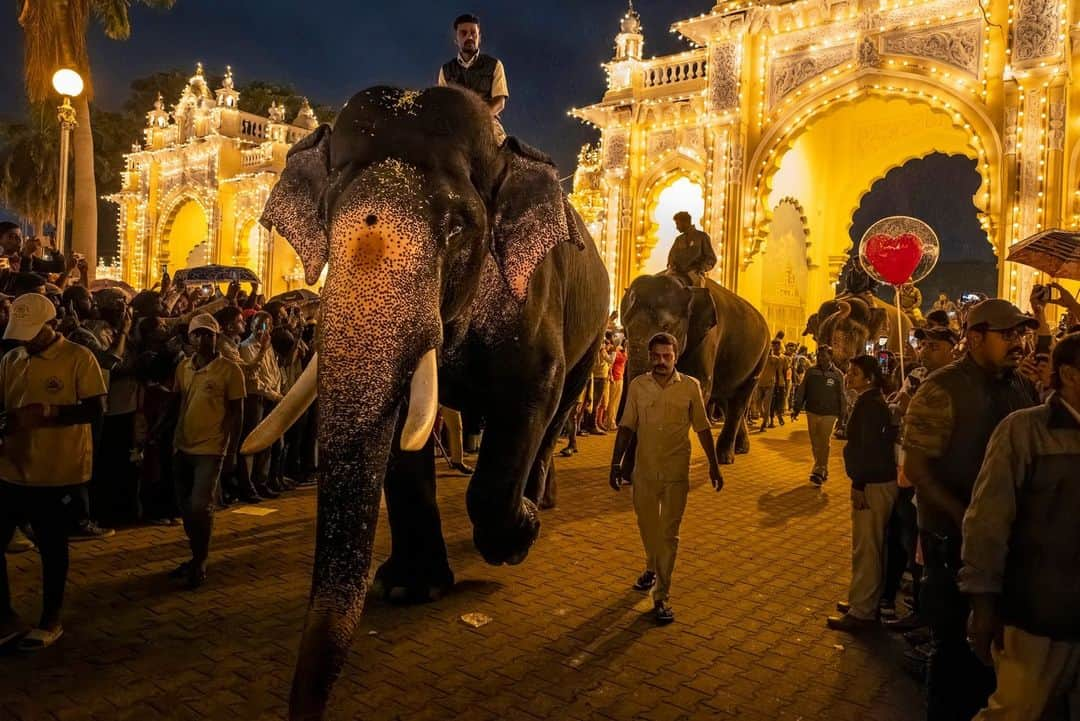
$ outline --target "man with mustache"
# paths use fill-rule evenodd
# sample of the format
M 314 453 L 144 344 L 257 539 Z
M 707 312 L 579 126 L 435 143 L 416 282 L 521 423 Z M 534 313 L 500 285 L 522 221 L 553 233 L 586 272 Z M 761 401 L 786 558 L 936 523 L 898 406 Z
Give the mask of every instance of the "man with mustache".
M 925 567 L 920 606 L 931 626 L 933 646 L 927 669 L 927 721 L 969 721 L 986 702 L 995 685 L 994 673 L 977 660 L 967 641 L 968 602 L 957 586 L 957 575 L 961 568 L 962 526 L 985 451 L 995 428 L 1009 413 L 1036 405 L 1037 399 L 1033 385 L 1015 371 L 1025 355 L 1024 340 L 1039 326 L 1037 321 L 1004 299 L 989 299 L 972 306 L 966 322 L 967 355 L 928 376 L 913 397 L 904 418 L 902 435 L 903 473 L 916 489 L 919 529 Z
M 623 462 L 633 439 L 637 441 L 632 470 L 633 503 L 646 555 L 646 568 L 634 585 L 635 590 L 652 592 L 656 622 L 661 625 L 674 622 L 674 614 L 667 599 L 679 541 L 679 529 L 689 490 L 690 453 L 689 430 L 694 429 L 708 461 L 710 479 L 714 490 L 721 491 L 723 482 L 698 380 L 675 371 L 678 354 L 678 341 L 668 333 L 658 333 L 648 343 L 652 372 L 640 375 L 631 381 L 615 444 L 609 481 L 613 490 L 619 491 L 623 481 Z
M 501 144 L 507 136 L 498 118 L 505 107 L 509 94 L 504 66 L 500 60 L 479 52 L 481 37 L 479 18 L 471 14 L 463 14 L 454 20 L 455 42 L 458 48 L 458 55 L 440 68 L 437 84 L 441 86 L 452 85 L 473 91 L 487 103 L 492 113 L 497 143 Z

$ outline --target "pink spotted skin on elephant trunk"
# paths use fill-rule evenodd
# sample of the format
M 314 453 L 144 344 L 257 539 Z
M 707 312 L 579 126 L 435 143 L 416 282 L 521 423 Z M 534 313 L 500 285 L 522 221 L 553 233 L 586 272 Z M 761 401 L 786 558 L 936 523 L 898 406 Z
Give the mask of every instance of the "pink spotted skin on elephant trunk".
M 290 703 L 291 719 L 322 719 L 332 684 L 339 674 L 363 608 L 386 469 L 414 372 L 424 355 L 441 345 L 440 289 L 437 244 L 430 226 L 419 174 L 400 161 L 388 160 L 366 169 L 355 178 L 338 198 L 330 229 L 329 269 L 323 297 L 319 344 L 320 448 L 322 473 L 318 497 L 318 516 L 312 591 Z

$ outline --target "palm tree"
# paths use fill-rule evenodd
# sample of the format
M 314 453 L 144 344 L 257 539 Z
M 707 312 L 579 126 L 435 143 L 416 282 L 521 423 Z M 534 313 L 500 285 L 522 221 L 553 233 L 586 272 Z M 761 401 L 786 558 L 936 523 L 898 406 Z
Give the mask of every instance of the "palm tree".
M 126 40 L 131 34 L 129 11 L 131 0 L 23 0 L 19 21 L 25 33 L 25 77 L 28 96 L 33 105 L 56 99 L 51 84 L 52 74 L 60 67 L 74 67 L 82 76 L 85 83 L 85 92 L 73 101 L 78 125 L 73 134 L 74 178 L 71 248 L 87 257 L 90 270 L 96 267 L 97 249 L 97 193 L 94 172 L 94 153 L 89 104 L 94 94 L 87 47 L 87 31 L 91 16 L 97 19 L 107 36 L 116 40 Z M 144 5 L 160 9 L 170 9 L 176 0 L 136 0 Z
M 59 148 L 57 122 L 52 108 L 33 108 L 29 123 L 6 123 L 0 130 L 0 203 L 31 222 L 36 235 L 42 235 L 45 223 L 54 220 L 57 202 Z

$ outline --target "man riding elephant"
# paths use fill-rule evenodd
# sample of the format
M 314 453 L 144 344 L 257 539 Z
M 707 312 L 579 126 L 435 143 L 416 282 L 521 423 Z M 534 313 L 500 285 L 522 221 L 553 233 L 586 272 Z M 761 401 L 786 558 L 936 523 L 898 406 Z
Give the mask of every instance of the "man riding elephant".
M 695 228 L 690 213 L 680 210 L 673 218 L 680 235 L 676 238 L 669 252 L 667 266 L 668 272 L 679 277 L 689 286 L 704 287 L 705 275 L 717 264 L 717 258 L 711 244 L 711 239 L 705 232 Z

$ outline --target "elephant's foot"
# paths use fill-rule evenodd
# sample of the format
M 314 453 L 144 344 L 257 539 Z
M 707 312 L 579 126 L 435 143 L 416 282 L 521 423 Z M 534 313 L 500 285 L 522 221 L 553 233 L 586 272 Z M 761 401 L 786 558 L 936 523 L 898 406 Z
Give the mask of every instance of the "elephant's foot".
M 717 454 L 717 460 L 720 465 L 730 465 L 734 463 L 735 459 L 735 452 L 732 450 L 720 450 Z
M 425 565 L 399 562 L 392 555 L 377 571 L 370 587 L 370 593 L 395 603 L 406 604 L 424 603 L 439 600 L 454 587 L 454 575 L 445 559 L 441 564 L 430 563 Z
M 539 512 L 537 506 L 529 499 L 523 497 L 518 516 L 510 524 L 491 527 L 477 525 L 474 529 L 474 544 L 487 563 L 494 565 L 508 564 L 515 565 L 525 560 L 532 545 L 538 536 L 540 528 Z
M 734 454 L 744 455 L 749 453 L 750 449 L 749 442 L 748 441 L 735 445 Z

